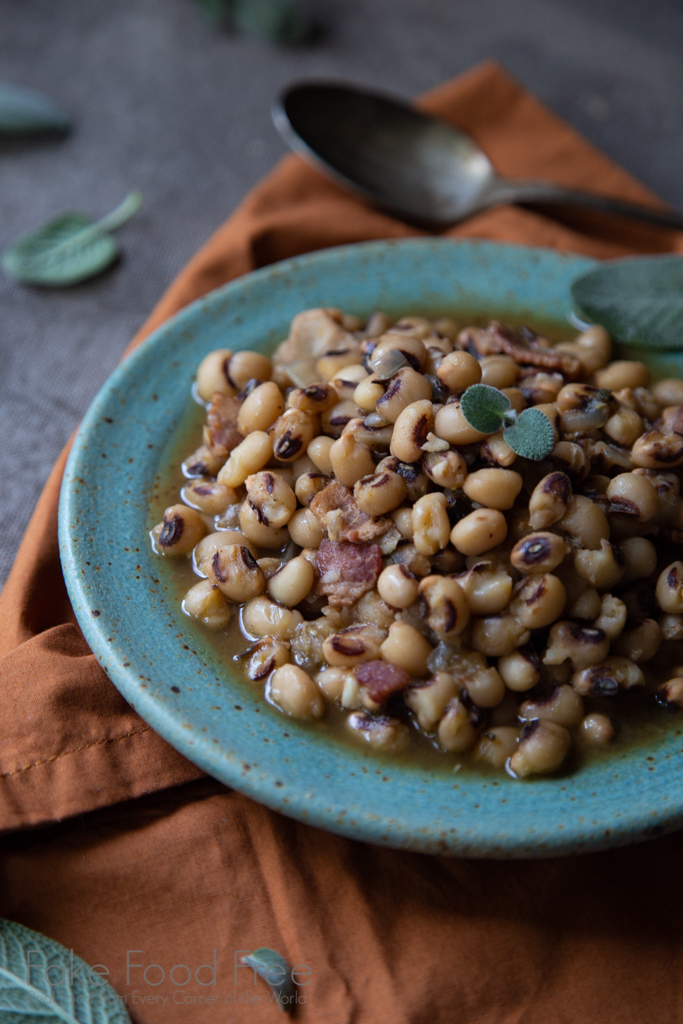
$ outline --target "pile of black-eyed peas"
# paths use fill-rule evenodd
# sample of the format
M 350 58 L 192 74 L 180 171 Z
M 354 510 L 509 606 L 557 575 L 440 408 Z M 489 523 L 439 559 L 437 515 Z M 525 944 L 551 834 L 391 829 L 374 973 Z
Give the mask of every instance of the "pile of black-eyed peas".
M 612 342 L 600 326 L 556 346 L 527 328 L 460 327 L 450 318 L 405 317 L 397 322 L 378 312 L 365 321 L 329 308 L 299 313 L 272 359 L 256 352 L 222 349 L 207 354 L 198 369 L 194 395 L 208 410 L 201 446 L 182 463 L 186 485 L 150 535 L 157 554 L 191 559 L 198 580 L 184 596 L 183 612 L 215 631 L 237 630 L 249 647 L 240 664 L 270 703 L 288 715 L 314 721 L 335 704 L 350 733 L 377 750 L 401 750 L 417 729 L 445 753 L 469 756 L 518 778 L 557 770 L 576 745 L 597 748 L 617 741 L 622 707 L 660 708 L 662 716 L 683 707 L 683 510 L 679 476 L 683 465 L 683 380 L 652 382 L 643 363 L 612 359 Z M 501 431 L 486 435 L 470 426 L 459 403 L 466 389 L 480 382 L 500 389 L 517 413 L 533 405 L 553 424 L 554 447 L 541 462 L 517 456 Z

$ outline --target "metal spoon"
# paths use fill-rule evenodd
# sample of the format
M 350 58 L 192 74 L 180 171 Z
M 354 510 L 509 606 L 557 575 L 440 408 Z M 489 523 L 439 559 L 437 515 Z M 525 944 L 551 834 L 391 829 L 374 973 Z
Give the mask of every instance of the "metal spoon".
M 683 215 L 675 211 L 656 209 L 561 187 L 548 182 L 507 179 L 498 176 L 488 158 L 470 136 L 444 121 L 424 113 L 398 99 L 347 85 L 310 81 L 287 88 L 273 108 L 273 121 L 290 147 L 338 183 L 363 198 L 409 222 L 442 229 L 489 208 L 512 203 L 580 207 L 639 220 L 664 227 L 683 229 Z

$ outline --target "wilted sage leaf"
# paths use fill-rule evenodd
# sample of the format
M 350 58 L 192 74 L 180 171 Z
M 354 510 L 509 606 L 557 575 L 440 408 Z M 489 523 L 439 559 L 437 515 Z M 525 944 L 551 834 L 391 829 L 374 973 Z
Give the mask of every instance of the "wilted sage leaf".
M 0 1019 L 6 1024 L 130 1024 L 123 1001 L 105 980 L 100 964 L 92 968 L 72 952 L 52 940 L 17 923 L 0 919 Z
M 571 287 L 572 298 L 581 316 L 590 321 L 601 325 L 618 340 L 639 347 L 664 350 L 683 349 L 683 256 L 670 255 L 618 259 L 604 263 L 575 280 Z
M 503 433 L 504 439 L 517 454 L 525 458 L 536 461 L 540 461 L 548 455 L 554 446 L 554 430 L 549 418 L 540 410 L 532 407 L 522 411 L 514 423 L 506 428 Z
M 477 431 L 489 434 L 498 431 L 502 426 L 504 417 L 511 407 L 509 399 L 499 390 L 494 387 L 483 384 L 476 384 L 469 387 L 461 397 L 461 410 L 468 423 Z
M 288 965 L 281 955 L 274 950 L 267 948 L 260 948 L 245 957 L 240 958 L 242 963 L 252 968 L 269 986 L 274 993 L 281 1011 L 289 1014 L 294 1007 L 294 987 Z
M 0 135 L 21 135 L 47 133 L 66 133 L 70 127 L 70 119 L 66 111 L 51 99 L 39 92 L 7 83 L 0 83 Z
M 138 193 L 132 193 L 111 213 L 94 224 L 82 213 L 70 212 L 59 215 L 16 241 L 6 248 L 2 256 L 2 266 L 6 273 L 23 283 L 53 287 L 62 287 L 75 284 L 97 275 L 109 267 L 119 255 L 117 244 L 109 233 L 130 218 L 140 207 L 143 197 Z

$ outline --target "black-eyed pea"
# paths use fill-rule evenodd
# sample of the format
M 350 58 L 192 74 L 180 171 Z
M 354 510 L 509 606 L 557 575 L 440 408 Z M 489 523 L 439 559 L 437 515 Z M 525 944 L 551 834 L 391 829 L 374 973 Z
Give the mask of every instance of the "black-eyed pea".
M 347 487 L 353 487 L 355 483 L 363 477 L 374 473 L 375 466 L 370 449 L 365 445 L 358 442 L 352 434 L 343 434 L 330 448 L 330 459 L 334 473 L 340 483 Z
M 469 712 L 461 700 L 456 696 L 449 703 L 437 729 L 437 736 L 439 744 L 443 750 L 453 753 L 464 753 L 473 747 L 477 739 L 477 732 L 471 721 Z
M 510 606 L 510 611 L 525 629 L 534 629 L 546 627 L 557 620 L 563 612 L 566 601 L 566 590 L 560 579 L 552 574 L 530 576 L 518 585 Z
M 268 593 L 271 598 L 279 603 L 291 608 L 301 603 L 310 592 L 315 580 L 315 570 L 310 561 L 301 555 L 299 555 L 285 563 L 277 572 L 268 578 L 267 587 Z
M 504 769 L 506 763 L 516 750 L 519 736 L 519 730 L 513 726 L 497 726 L 486 730 L 481 736 L 473 752 L 473 758 L 477 761 L 485 763 L 492 767 L 500 770 Z
M 246 480 L 247 500 L 257 514 L 259 523 L 264 526 L 278 529 L 286 525 L 297 507 L 297 499 L 293 490 L 277 472 L 266 470 L 249 476 Z
M 404 564 L 394 564 L 386 567 L 381 573 L 377 583 L 377 588 L 383 600 L 393 607 L 403 609 L 411 606 L 418 599 L 418 582 Z
M 520 372 L 519 366 L 514 359 L 506 355 L 493 355 L 482 359 L 480 363 L 481 373 L 481 383 L 500 389 L 510 388 L 518 380 Z
M 203 479 L 199 478 L 188 482 L 181 490 L 181 499 L 188 505 L 210 515 L 219 515 L 227 510 L 229 506 L 238 502 L 239 498 L 235 490 L 210 479 Z
M 434 414 L 432 402 L 428 400 L 420 400 L 408 405 L 399 415 L 393 428 L 390 445 L 390 453 L 402 462 L 411 463 L 417 462 L 422 457 L 422 445 L 427 441 L 427 435 L 434 430 Z
M 499 510 L 482 508 L 474 511 L 457 522 L 450 533 L 450 539 L 456 549 L 466 555 L 478 556 L 502 544 L 507 535 L 508 525 L 504 515 Z
M 361 412 L 354 402 L 349 400 L 345 400 L 340 402 L 327 412 L 322 415 L 321 420 L 322 429 L 325 435 L 329 435 L 333 438 L 337 438 L 341 437 L 344 430 L 351 421 L 359 417 Z
M 231 380 L 228 373 L 228 365 L 232 356 L 232 351 L 228 349 L 219 349 L 211 352 L 202 360 L 197 371 L 197 383 L 196 388 L 198 396 L 205 402 L 210 402 L 215 392 L 230 395 L 234 395 L 240 390 Z
M 629 449 L 643 433 L 644 425 L 642 417 L 634 410 L 622 405 L 616 413 L 610 417 L 603 428 L 604 432 L 617 444 Z
M 292 389 L 287 398 L 287 407 L 313 414 L 320 414 L 329 410 L 338 403 L 338 394 L 331 384 L 323 382 L 316 382 L 301 388 Z
M 325 660 L 330 666 L 349 668 L 367 661 L 375 660 L 380 657 L 380 649 L 387 636 L 386 632 L 371 624 L 354 624 L 339 632 L 331 635 L 324 640 L 322 649 Z
M 252 381 L 266 382 L 271 379 L 273 368 L 270 358 L 252 350 L 243 350 L 234 353 L 229 361 L 227 368 L 227 373 L 236 390 L 240 392 Z
M 191 479 L 201 477 L 212 477 L 216 475 L 224 464 L 227 457 L 226 455 L 218 456 L 206 445 L 202 445 L 183 461 L 181 468 L 183 475 L 187 478 Z
M 500 567 L 493 566 L 490 562 L 483 561 L 475 564 L 466 572 L 461 575 L 458 581 L 466 596 L 468 604 L 473 615 L 481 616 L 494 615 L 504 610 L 511 599 L 513 582 L 509 574 Z
M 325 531 L 317 517 L 307 507 L 296 511 L 287 524 L 287 529 L 292 540 L 302 548 L 317 549 L 326 535 Z
M 517 750 L 513 753 L 508 762 L 509 771 L 515 777 L 520 779 L 535 774 L 545 774 L 557 770 L 563 762 L 568 752 L 570 744 L 570 735 L 565 727 L 554 722 L 538 719 L 528 723 L 522 730 Z
M 658 688 L 655 695 L 657 702 L 668 710 L 673 711 L 680 711 L 683 707 L 683 677 L 679 676 L 668 681 Z
M 452 674 L 442 671 L 434 674 L 426 682 L 416 684 L 407 688 L 404 692 L 404 698 L 405 702 L 415 715 L 421 729 L 428 733 L 432 733 L 443 716 L 450 701 L 461 692 L 461 688 Z
M 315 681 L 326 699 L 333 701 L 340 701 L 348 673 L 345 669 L 328 667 L 320 671 L 315 677 Z
M 578 546 L 591 550 L 600 550 L 602 541 L 609 538 L 610 530 L 608 521 L 600 506 L 584 495 L 573 495 L 568 503 L 566 512 L 559 522 L 559 529 L 570 537 Z
M 220 471 L 217 479 L 218 483 L 227 487 L 236 488 L 241 486 L 250 475 L 259 471 L 271 460 L 273 452 L 272 441 L 264 431 L 253 431 L 231 452 L 227 461 Z
M 594 377 L 597 387 L 615 391 L 625 388 L 647 387 L 650 380 L 650 372 L 644 363 L 638 361 L 616 360 L 605 367 L 595 372 Z
M 463 485 L 463 492 L 473 501 L 490 509 L 506 510 L 511 509 L 524 483 L 520 474 L 512 470 L 497 468 L 487 468 L 470 473 L 465 480 Z
M 412 512 L 412 508 L 405 507 L 401 507 L 391 512 L 390 517 L 396 527 L 404 539 L 413 540 Z
M 447 510 L 447 497 L 441 492 L 435 492 L 424 496 L 414 503 L 412 514 L 413 542 L 420 553 L 429 556 L 434 555 L 438 551 L 443 549 L 448 545 L 451 531 Z
M 435 452 L 425 452 L 422 458 L 424 469 L 428 477 L 440 487 L 456 490 L 462 486 L 467 476 L 468 468 L 464 456 L 452 449 Z
M 189 589 L 182 603 L 182 609 L 185 614 L 201 622 L 208 627 L 213 629 L 222 628 L 229 623 L 231 616 L 231 610 L 220 591 L 206 578 Z
M 663 635 L 660 625 L 656 620 L 648 618 L 639 623 L 631 629 L 623 631 L 613 643 L 612 648 L 615 654 L 620 655 L 638 664 L 646 663 L 656 656 L 663 639 Z
M 315 364 L 316 373 L 323 381 L 331 381 L 347 368 L 361 363 L 360 344 L 349 344 L 329 352 L 321 357 Z
M 324 702 L 319 689 L 309 675 L 296 665 L 286 664 L 276 669 L 269 678 L 266 688 L 266 699 L 272 704 L 289 716 L 304 720 L 313 720 L 321 718 L 324 713 Z
M 262 590 L 262 596 L 257 596 L 247 602 L 242 610 L 241 617 L 242 628 L 247 636 L 257 638 L 270 636 L 281 642 L 290 640 L 298 626 L 305 620 L 299 611 L 293 610 L 274 602 L 264 595 Z M 265 579 L 263 588 L 265 591 Z
M 307 454 L 317 470 L 325 475 L 330 476 L 334 473 L 330 457 L 330 451 L 331 447 L 334 442 L 333 438 L 323 435 L 319 435 L 310 442 L 307 449 Z
M 285 407 L 285 402 L 279 387 L 272 381 L 268 381 L 255 388 L 245 399 L 240 408 L 237 421 L 238 429 L 245 437 L 255 431 L 266 432 L 284 411 Z
M 456 446 L 469 444 L 483 441 L 488 435 L 476 430 L 466 420 L 461 409 L 459 400 L 449 401 L 449 402 L 438 410 L 434 418 L 434 431 L 437 436 Z
M 318 432 L 319 420 L 315 415 L 295 408 L 289 408 L 273 423 L 268 432 L 273 445 L 273 455 L 281 461 L 290 462 L 305 454 L 308 445 Z
M 390 626 L 387 638 L 383 642 L 380 649 L 382 658 L 387 661 L 404 669 L 411 676 L 418 678 L 428 674 L 428 660 L 432 650 L 432 646 L 423 634 L 407 623 L 398 620 Z
M 578 335 L 574 342 L 569 344 L 562 344 L 557 346 L 557 351 L 564 351 L 569 350 L 578 356 L 586 374 L 590 375 L 606 366 L 610 360 L 612 351 L 611 339 L 603 327 L 595 325 Z
M 409 743 L 410 737 L 407 727 L 397 719 L 383 715 L 374 715 L 364 711 L 354 711 L 347 720 L 347 726 L 353 735 L 366 742 L 375 749 L 397 751 L 402 749 Z
M 511 654 L 518 648 L 528 643 L 530 638 L 530 632 L 512 615 L 507 614 L 481 617 L 471 620 L 471 647 L 488 657 L 501 657 Z
M 581 446 L 573 442 L 565 441 L 560 441 L 553 448 L 551 452 L 551 458 L 562 466 L 565 472 L 580 480 L 584 478 L 590 471 L 591 466 L 589 457 Z
M 430 564 L 433 571 L 441 575 L 449 576 L 463 573 L 465 560 L 463 555 L 455 550 L 450 544 L 447 547 L 430 557 Z
M 667 566 L 659 575 L 656 586 L 656 598 L 663 612 L 677 614 L 683 613 L 683 561 L 676 561 Z
M 640 522 L 645 522 L 654 518 L 659 513 L 659 497 L 656 489 L 648 478 L 642 475 L 633 473 L 622 473 L 611 479 L 607 488 L 606 494 L 610 501 L 612 510 L 630 515 L 636 516 Z
M 531 649 L 515 650 L 512 654 L 498 658 L 497 669 L 507 688 L 515 692 L 525 692 L 533 688 L 540 681 L 540 662 L 536 652 Z
M 566 727 L 577 726 L 584 716 L 583 700 L 575 688 L 570 685 L 561 685 L 553 688 L 551 692 L 540 698 L 523 702 L 520 707 L 518 713 L 521 721 L 529 721 L 537 719 L 555 722 Z
M 624 574 L 621 581 L 623 585 L 635 580 L 647 578 L 655 573 L 657 561 L 657 552 L 652 542 L 644 537 L 628 537 L 618 544 L 624 560 Z
M 655 383 L 651 389 L 652 395 L 659 404 L 666 407 L 683 405 L 683 381 L 679 378 L 666 378 Z
M 562 472 L 553 472 L 544 477 L 537 485 L 532 493 L 529 504 L 530 524 L 534 530 L 543 529 L 561 520 L 566 513 L 572 496 L 571 482 L 566 474 Z
M 603 630 L 592 626 L 586 626 L 578 623 L 565 620 L 556 623 L 551 627 L 547 648 L 542 661 L 547 665 L 560 665 L 568 659 L 577 671 L 603 662 L 608 655 L 610 646 L 609 639 Z
M 591 621 L 595 620 L 599 616 L 601 609 L 601 599 L 600 595 L 595 587 L 586 586 L 584 590 L 570 603 L 568 602 L 566 608 L 566 614 L 573 619 Z
M 263 522 L 259 509 L 247 498 L 240 507 L 239 522 L 240 529 L 247 539 L 258 547 L 271 548 L 281 548 L 287 543 L 289 535 L 286 526 L 280 527 L 270 526 Z
M 463 677 L 465 688 L 471 700 L 478 708 L 492 708 L 500 704 L 505 695 L 505 685 L 496 668 L 491 666 L 483 667 L 483 666 L 470 673 L 466 673 Z
M 377 516 L 382 516 L 398 507 L 407 495 L 407 485 L 404 479 L 397 473 L 390 470 L 385 470 L 364 477 L 356 482 L 354 486 L 354 497 L 360 509 L 368 515 Z
M 604 746 L 616 739 L 617 731 L 613 722 L 608 716 L 600 713 L 590 713 L 581 721 L 578 732 L 578 738 L 581 742 L 593 746 Z
M 386 388 L 386 383 L 375 374 L 370 374 L 358 383 L 355 389 L 352 397 L 355 404 L 362 410 L 366 412 L 375 412 L 378 401 L 384 396 Z
M 502 431 L 489 436 L 481 443 L 480 450 L 482 458 L 490 462 L 492 462 L 504 468 L 511 466 L 515 461 L 517 457 L 515 452 L 505 440 Z
M 390 564 L 395 564 L 404 565 L 413 575 L 421 578 L 429 574 L 431 570 L 431 563 L 428 556 L 424 555 L 419 552 L 414 544 L 410 543 L 406 543 L 398 546 L 390 557 Z
M 452 638 L 461 634 L 469 622 L 470 610 L 466 597 L 456 577 L 430 575 L 421 580 L 419 587 L 419 597 L 423 605 L 424 618 L 430 628 L 444 638 Z
M 272 638 L 268 637 L 260 641 L 251 649 L 247 667 L 247 673 L 253 682 L 265 680 L 276 669 L 288 663 L 290 659 L 289 650 L 287 645 Z
M 556 534 L 548 532 L 536 532 L 523 537 L 513 548 L 510 555 L 511 564 L 519 571 L 526 574 L 546 573 L 550 572 L 562 563 L 569 550 L 568 546 L 562 538 Z
M 351 435 L 359 443 L 363 444 L 373 452 L 384 453 L 389 449 L 394 427 L 390 424 L 373 425 L 369 422 L 370 416 L 364 419 L 358 418 L 350 420 L 344 428 L 342 436 Z
M 432 388 L 427 378 L 410 367 L 404 367 L 395 374 L 386 388 L 382 387 L 382 393 L 376 401 L 376 411 L 388 422 L 395 424 L 400 414 L 410 405 L 418 401 L 432 399 Z M 359 388 L 363 387 L 362 383 Z
M 621 692 L 634 692 L 643 689 L 645 681 L 643 673 L 637 665 L 627 658 L 619 656 L 610 656 L 600 663 L 576 671 L 571 678 L 572 686 L 581 696 L 600 697 L 615 697 Z
M 208 572 L 207 568 L 216 552 L 222 548 L 237 544 L 248 548 L 252 556 L 256 559 L 256 549 L 240 530 L 221 530 L 204 536 L 196 546 L 193 552 L 193 569 L 198 575 L 207 576 Z
M 510 402 L 512 410 L 519 414 L 527 407 L 526 399 L 523 391 L 518 387 L 510 387 L 501 389 L 502 393 L 507 397 Z
M 354 364 L 344 368 L 329 382 L 337 393 L 338 401 L 352 400 L 358 384 L 367 377 L 367 372 L 362 364 Z
M 451 392 L 463 392 L 469 387 L 480 382 L 482 378 L 482 369 L 480 363 L 469 353 L 462 351 L 455 351 L 444 356 L 437 369 L 437 375 L 442 384 Z
M 602 540 L 600 550 L 591 550 L 579 549 L 574 552 L 574 567 L 579 575 L 598 590 L 608 590 L 615 586 L 621 580 L 623 573 L 622 555 L 620 549 L 616 547 L 606 540 Z
M 560 415 L 562 432 L 566 434 L 585 434 L 603 427 L 609 419 L 615 403 L 611 401 L 611 397 L 608 391 L 588 384 L 570 383 L 561 389 L 556 398 L 556 405 Z
M 423 371 L 428 359 L 426 347 L 422 339 L 412 334 L 404 334 L 393 329 L 380 338 L 372 353 L 371 362 L 374 372 L 381 373 L 386 373 L 386 358 L 392 356 L 394 352 L 400 353 L 404 358 L 407 364 L 417 371 Z
M 354 622 L 372 625 L 383 631 L 385 635 L 396 616 L 396 609 L 385 602 L 376 588 L 364 594 L 351 609 L 344 609 L 345 613 L 350 616 L 351 621 L 343 624 L 343 628 Z
M 315 496 L 332 482 L 331 477 L 319 472 L 315 471 L 301 474 L 296 480 L 295 487 L 295 494 L 298 501 L 303 507 L 307 507 Z
M 680 466 L 683 462 L 683 436 L 676 434 L 667 434 L 655 429 L 645 433 L 634 442 L 631 452 L 631 462 L 638 467 L 649 469 L 668 469 Z
M 258 564 L 266 579 L 269 580 L 281 567 L 281 559 L 274 557 L 265 557 L 257 559 Z
M 264 575 L 248 547 L 236 544 L 217 548 L 209 562 L 205 563 L 207 577 L 230 602 L 241 603 L 256 598 L 266 590 L 266 581 Z
M 668 614 L 660 615 L 659 622 L 664 640 L 683 640 L 683 615 Z
M 611 594 L 607 594 L 602 597 L 600 614 L 593 623 L 596 628 L 602 629 L 610 640 L 615 640 L 623 631 L 627 618 L 627 608 L 623 601 Z
M 175 556 L 189 553 L 198 543 L 206 533 L 206 526 L 204 520 L 198 511 L 183 504 L 176 504 L 167 508 L 164 512 L 162 520 L 150 533 L 153 550 L 158 554 Z

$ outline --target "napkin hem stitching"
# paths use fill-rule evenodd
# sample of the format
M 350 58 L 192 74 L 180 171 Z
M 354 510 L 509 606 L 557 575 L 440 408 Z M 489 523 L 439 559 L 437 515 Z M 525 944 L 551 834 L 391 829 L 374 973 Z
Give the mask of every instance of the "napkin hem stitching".
M 145 726 L 144 728 L 116 736 L 102 739 L 93 743 L 89 743 L 77 748 L 61 752 L 50 757 L 0 774 L 0 779 L 5 779 L 15 775 L 57 760 L 62 757 L 75 753 L 81 752 L 95 747 L 145 733 L 151 730 L 149 726 Z

